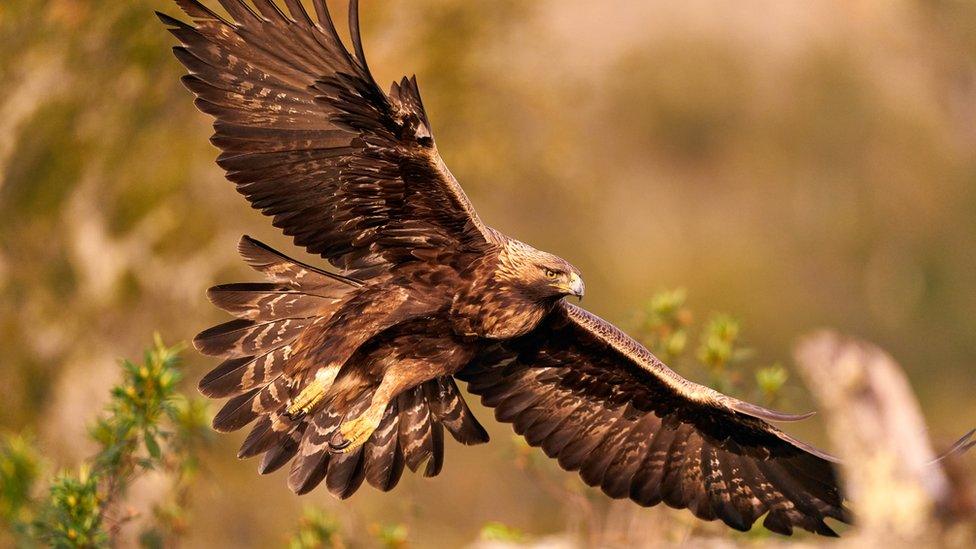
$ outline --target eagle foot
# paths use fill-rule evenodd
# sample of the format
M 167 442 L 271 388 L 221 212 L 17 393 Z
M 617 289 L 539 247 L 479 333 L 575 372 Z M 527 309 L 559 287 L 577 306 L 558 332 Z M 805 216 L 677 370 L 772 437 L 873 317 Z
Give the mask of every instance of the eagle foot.
M 305 417 L 308 413 L 304 410 L 298 410 L 293 412 L 287 409 L 284 414 L 284 415 L 288 420 L 293 421 L 298 421 Z
M 334 453 L 345 453 L 353 450 L 366 442 L 379 425 L 384 415 L 385 406 L 377 406 L 373 405 L 361 415 L 354 419 L 342 423 L 329 441 L 330 451 Z
M 286 410 L 285 414 L 289 419 L 294 420 L 300 419 L 312 411 L 312 409 L 324 399 L 327 391 L 337 376 L 339 369 L 338 367 L 327 367 L 319 370 L 315 375 L 312 381 L 302 389 L 302 390 L 291 402 Z

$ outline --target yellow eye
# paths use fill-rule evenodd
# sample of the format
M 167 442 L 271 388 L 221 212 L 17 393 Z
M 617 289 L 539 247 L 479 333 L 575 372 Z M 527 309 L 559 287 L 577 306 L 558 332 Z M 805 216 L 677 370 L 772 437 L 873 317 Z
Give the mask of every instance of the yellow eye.
M 546 269 L 545 274 L 547 278 L 556 278 L 558 274 L 554 271 L 550 269 Z

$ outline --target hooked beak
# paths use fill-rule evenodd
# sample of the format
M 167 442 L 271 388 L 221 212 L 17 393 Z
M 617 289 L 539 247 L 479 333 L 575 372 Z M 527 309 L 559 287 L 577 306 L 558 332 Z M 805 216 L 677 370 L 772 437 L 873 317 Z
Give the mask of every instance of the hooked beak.
M 576 272 L 571 273 L 568 289 L 572 295 L 577 296 L 581 302 L 585 292 L 585 287 L 584 283 L 582 279 Z

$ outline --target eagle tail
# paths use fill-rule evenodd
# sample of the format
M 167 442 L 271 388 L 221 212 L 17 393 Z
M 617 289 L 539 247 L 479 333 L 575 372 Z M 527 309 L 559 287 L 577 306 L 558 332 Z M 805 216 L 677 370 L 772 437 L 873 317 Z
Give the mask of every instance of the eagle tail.
M 406 465 L 415 473 L 426 460 L 424 476 L 429 477 L 436 476 L 441 470 L 443 463 L 443 426 L 432 417 L 430 408 L 422 384 L 401 393 L 397 398 L 400 410 L 399 433 L 400 444 L 403 449 Z
M 399 432 L 400 416 L 400 409 L 398 405 L 398 399 L 393 399 L 387 407 L 380 424 L 362 448 L 365 458 L 365 473 L 367 482 L 372 486 L 382 491 L 390 491 L 398 484 L 405 466 L 405 460 Z
M 436 476 L 442 470 L 444 460 L 443 433 L 445 429 L 458 441 L 467 445 L 487 442 L 488 434 L 470 411 L 452 378 L 445 376 L 430 381 L 400 394 L 389 403 L 380 424 L 362 448 L 366 480 L 370 485 L 382 491 L 390 491 L 397 485 L 406 466 L 415 472 L 425 463 L 423 475 L 427 477 Z
M 277 440 L 277 444 L 272 446 L 265 452 L 258 469 L 260 475 L 269 474 L 278 470 L 291 460 L 297 452 L 307 427 L 307 423 L 303 422 L 297 425 L 286 437 L 282 437 Z
M 472 413 L 452 376 L 444 376 L 427 382 L 423 385 L 432 414 L 436 421 L 442 424 L 453 437 L 460 443 L 466 445 L 474 445 L 488 442 L 489 436 L 487 432 Z
M 343 407 L 339 399 L 309 417 L 303 418 L 287 432 L 275 430 L 275 421 L 282 421 L 283 408 L 270 419 L 259 421 L 241 448 L 240 457 L 249 457 L 265 451 L 259 472 L 264 473 L 274 471 L 294 456 L 288 485 L 299 494 L 307 493 L 324 481 L 327 488 L 336 497 L 344 499 L 356 492 L 364 480 L 381 491 L 391 491 L 398 483 L 405 468 L 415 472 L 422 467 L 424 476 L 431 477 L 440 473 L 444 460 L 444 429 L 465 445 L 488 441 L 488 435 L 467 406 L 452 378 L 443 376 L 405 391 L 390 401 L 378 426 L 362 446 L 343 454 L 330 454 L 328 443 L 344 420 L 357 417 L 367 408 L 374 388 L 340 400 L 350 403 Z

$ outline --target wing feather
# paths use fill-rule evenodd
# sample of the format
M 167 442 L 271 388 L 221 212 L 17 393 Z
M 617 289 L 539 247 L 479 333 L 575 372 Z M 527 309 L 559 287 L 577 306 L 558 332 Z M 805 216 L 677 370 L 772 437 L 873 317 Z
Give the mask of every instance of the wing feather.
M 412 252 L 425 248 L 446 252 L 445 260 L 461 266 L 493 243 L 495 234 L 485 227 L 437 152 L 415 79 L 402 78 L 386 95 L 376 84 L 367 64 L 360 30 L 358 1 L 350 2 L 349 19 L 352 52 L 341 42 L 325 0 L 314 1 L 317 25 L 299 0 L 285 0 L 288 15 L 272 0 L 257 0 L 251 5 L 240 0 L 219 0 L 231 19 L 222 18 L 195 0 L 176 0 L 193 24 L 159 15 L 180 43 L 173 51 L 190 73 L 182 81 L 196 96 L 196 107 L 215 118 L 213 142 L 221 151 L 218 162 L 241 193 L 299 245 L 362 277 L 379 275 L 417 258 Z
M 577 307 L 561 302 L 535 331 L 519 339 L 494 344 L 458 374 L 501 421 L 510 422 L 531 446 L 539 446 L 567 470 L 578 471 L 587 484 L 598 486 L 611 497 L 628 497 L 645 507 L 662 503 L 677 508 L 686 508 L 703 520 L 721 520 L 734 529 L 746 530 L 765 513 L 765 526 L 778 533 L 790 533 L 797 527 L 823 535 L 836 535 L 824 519 L 851 521 L 838 485 L 836 459 L 768 425 L 767 419 L 790 421 L 808 417 L 778 412 L 740 401 L 679 377 L 637 343 L 611 325 Z

